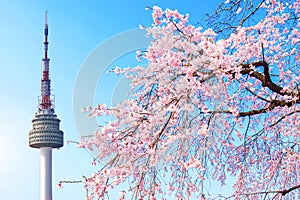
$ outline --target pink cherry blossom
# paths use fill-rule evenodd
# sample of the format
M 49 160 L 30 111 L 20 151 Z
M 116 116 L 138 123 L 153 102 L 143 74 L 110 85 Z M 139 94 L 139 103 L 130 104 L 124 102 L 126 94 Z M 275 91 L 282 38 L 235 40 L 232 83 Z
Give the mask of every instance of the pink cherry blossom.
M 204 189 L 210 180 L 218 181 L 222 185 L 232 182 L 232 195 L 223 199 L 300 199 L 299 187 L 300 171 L 299 159 L 300 111 L 299 107 L 300 101 L 299 38 L 299 1 L 291 1 L 288 5 L 276 0 L 270 0 L 260 4 L 254 12 L 261 15 L 250 15 L 252 22 L 229 27 L 233 31 L 229 34 L 209 28 L 198 27 L 188 23 L 189 14 L 182 15 L 176 10 L 162 9 L 157 6 L 152 7 L 153 25 L 146 29 L 153 41 L 145 51 L 137 52 L 138 59 L 147 62 L 147 67 L 117 68 L 112 71 L 118 74 L 125 74 L 131 81 L 131 98 L 111 107 L 101 104 L 94 108 L 83 109 L 92 117 L 109 118 L 109 122 L 102 124 L 92 137 L 82 138 L 78 146 L 99 152 L 92 162 L 100 169 L 84 181 L 84 185 L 89 192 L 89 199 L 97 198 L 105 199 L 109 192 L 122 188 L 120 199 L 188 199 L 192 198 L 199 199 L 217 198 Z M 236 5 L 230 0 L 221 5 L 235 8 L 236 12 L 231 15 L 237 19 L 248 12 L 242 0 Z

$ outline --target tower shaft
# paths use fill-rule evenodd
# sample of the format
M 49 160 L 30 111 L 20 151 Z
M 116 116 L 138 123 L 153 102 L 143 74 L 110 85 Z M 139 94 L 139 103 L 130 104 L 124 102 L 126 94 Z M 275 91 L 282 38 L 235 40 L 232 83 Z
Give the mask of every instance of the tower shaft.
M 50 147 L 44 147 L 40 148 L 40 200 L 52 200 L 52 148 Z

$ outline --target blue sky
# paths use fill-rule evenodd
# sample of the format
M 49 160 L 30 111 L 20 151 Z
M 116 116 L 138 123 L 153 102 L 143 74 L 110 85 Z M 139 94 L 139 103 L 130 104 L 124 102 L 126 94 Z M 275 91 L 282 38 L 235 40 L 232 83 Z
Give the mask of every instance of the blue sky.
M 39 150 L 28 148 L 28 133 L 32 127 L 31 121 L 37 108 L 37 97 L 40 93 L 41 61 L 43 54 L 43 38 L 44 14 L 47 9 L 49 14 L 49 51 L 52 85 L 52 91 L 55 95 L 55 101 L 56 113 L 61 120 L 61 128 L 65 134 L 65 141 L 70 140 L 79 141 L 79 136 L 74 119 L 73 98 L 74 86 L 83 63 L 95 49 L 117 34 L 136 28 L 140 25 L 151 26 L 151 11 L 144 10 L 146 6 L 158 5 L 164 8 L 178 9 L 181 13 L 190 13 L 192 23 L 198 22 L 206 12 L 211 12 L 220 1 L 202 1 L 196 0 L 186 1 L 162 0 L 154 1 L 150 0 L 138 1 L 131 0 L 125 1 L 106 1 L 98 0 L 74 1 L 12 0 L 10 1 L 1 1 L 0 12 L 0 89 L 1 93 L 0 104 L 1 113 L 0 118 L 1 123 L 0 142 L 0 199 L 11 199 L 34 200 L 39 199 Z M 81 184 L 66 184 L 62 190 L 55 187 L 60 180 L 81 180 L 82 175 L 88 176 L 96 169 L 91 166 L 91 156 L 84 150 L 78 149 L 76 145 L 71 144 L 53 152 L 53 193 L 54 199 L 68 199 L 79 200 L 84 198 L 84 191 Z M 112 95 L 105 85 L 117 84 L 111 81 L 115 76 L 104 75 L 101 85 L 97 87 L 96 101 L 103 103 L 105 96 Z M 133 58 L 121 58 L 112 61 L 112 65 L 131 66 L 136 64 Z M 130 53 L 127 57 L 134 56 Z

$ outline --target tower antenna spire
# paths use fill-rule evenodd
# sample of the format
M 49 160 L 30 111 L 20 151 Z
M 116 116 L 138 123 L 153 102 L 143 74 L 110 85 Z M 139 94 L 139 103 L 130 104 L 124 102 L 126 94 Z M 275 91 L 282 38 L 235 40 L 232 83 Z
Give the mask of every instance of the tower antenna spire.
M 45 24 L 48 25 L 48 11 L 46 9 L 45 14 Z
M 49 64 L 50 60 L 48 57 L 48 13 L 46 9 L 45 15 L 45 19 L 44 38 L 44 57 L 42 60 L 42 71 L 41 90 L 41 98 L 42 98 L 40 103 L 39 108 L 43 110 L 47 110 L 50 111 L 54 109 L 54 103 L 51 99 L 50 79 L 49 74 Z
M 44 59 L 47 59 L 48 57 L 47 58 L 48 54 L 47 56 L 48 50 L 48 12 L 46 9 L 45 14 L 45 22 L 44 35 L 45 39 L 44 40 Z

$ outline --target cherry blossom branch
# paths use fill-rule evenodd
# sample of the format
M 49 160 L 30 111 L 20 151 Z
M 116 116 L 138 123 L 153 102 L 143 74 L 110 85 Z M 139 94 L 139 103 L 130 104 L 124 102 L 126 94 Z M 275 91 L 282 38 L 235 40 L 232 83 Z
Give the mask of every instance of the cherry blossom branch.
M 280 86 L 272 82 L 269 72 L 269 67 L 267 62 L 263 61 L 257 61 L 259 62 L 254 62 L 250 64 L 241 64 L 242 67 L 241 74 L 245 75 L 246 74 L 250 75 L 250 76 L 255 78 L 261 81 L 263 87 L 267 87 L 272 91 L 284 96 L 284 95 L 288 95 L 291 96 L 292 94 L 292 93 L 285 91 L 282 90 L 284 89 Z M 254 71 L 251 67 L 252 66 L 257 67 L 262 66 L 264 69 L 264 75 L 258 72 Z M 299 94 L 298 95 L 299 97 Z
M 272 110 L 277 107 L 282 107 L 286 106 L 290 107 L 294 105 L 297 102 L 293 101 L 276 100 L 272 100 L 267 108 L 260 109 L 248 111 L 242 112 L 238 112 L 236 116 L 237 117 L 242 117 L 254 115 L 266 113 Z M 215 110 L 213 111 L 201 112 L 201 114 L 210 113 L 223 113 L 234 114 L 234 112 L 229 110 Z
M 256 7 L 256 8 L 245 17 L 240 21 L 239 26 L 242 26 L 245 22 L 245 21 L 251 17 L 251 16 L 255 14 L 265 1 L 266 0 L 262 0 Z
M 244 112 L 240 112 L 237 116 L 240 117 L 244 117 L 244 116 L 260 114 L 268 112 L 272 110 L 277 107 L 282 107 L 286 106 L 290 107 L 296 103 L 297 102 L 291 101 L 277 100 L 273 100 L 267 108 L 260 109 L 258 110 L 253 110 Z
M 252 139 L 247 141 L 247 142 L 243 144 L 244 146 L 244 147 L 250 144 L 262 135 L 265 130 L 265 128 L 263 128 L 256 133 L 252 135 L 251 136 Z M 300 110 L 296 110 L 296 111 L 289 113 L 283 116 L 274 123 L 268 126 L 269 127 L 271 128 L 272 127 L 276 125 L 285 118 L 292 115 L 296 113 L 300 113 Z M 247 132 L 248 131 L 245 131 L 245 135 Z M 243 137 L 246 138 L 246 135 Z M 248 129 L 248 125 L 247 128 L 245 129 Z M 238 148 L 237 146 L 236 150 Z
M 262 195 L 275 194 L 275 196 L 271 199 L 275 199 L 276 196 L 282 194 L 280 195 L 284 196 L 289 193 L 300 188 L 300 185 L 297 185 L 288 189 L 282 190 L 278 190 L 264 191 L 249 193 L 244 193 L 239 195 L 241 196 L 245 196 Z M 233 195 L 228 197 L 220 196 L 225 199 L 230 199 L 236 197 Z
M 163 13 L 162 12 L 162 16 L 166 19 L 171 23 L 172 23 L 178 32 L 182 34 L 182 36 L 186 37 L 186 35 L 177 25 L 173 20 L 169 18 Z M 146 6 L 146 9 L 149 9 L 153 11 L 153 8 L 149 6 Z
M 142 172 L 139 177 L 138 183 L 137 183 L 134 196 L 134 200 L 137 200 L 138 199 L 139 189 L 142 182 L 144 178 L 145 174 L 145 172 Z
M 250 88 L 246 87 L 245 87 L 247 91 L 248 91 L 253 95 L 262 100 L 266 102 L 269 102 L 270 104 L 271 100 L 269 100 L 260 96 L 251 90 Z
M 208 22 L 208 26 L 213 28 L 216 33 L 223 33 L 223 35 L 228 36 L 238 28 L 238 27 L 243 26 L 245 22 L 250 20 L 253 15 L 259 10 L 265 1 L 263 0 L 259 2 L 257 2 L 257 5 L 254 9 L 254 6 L 253 1 L 243 1 L 237 0 L 239 1 L 227 1 L 220 4 L 217 8 L 214 13 L 210 15 L 206 14 L 207 18 L 206 21 Z
M 261 96 L 260 96 L 254 92 L 248 87 L 245 87 L 246 90 L 256 97 L 266 102 L 269 102 L 270 104 L 271 100 L 267 100 L 269 99 L 264 98 Z M 242 82 L 240 80 L 236 80 L 240 83 Z
M 64 181 L 59 181 L 58 186 L 58 187 L 62 188 L 62 183 L 74 184 L 74 183 L 78 184 L 76 183 L 83 183 L 83 181 L 81 180 L 72 180 L 74 181 L 70 180 L 62 180 Z M 89 199 L 89 192 L 88 188 L 85 188 L 86 192 L 86 196 L 85 199 Z M 84 176 L 81 176 L 83 177 L 86 182 L 87 180 L 88 179 Z
M 154 146 L 156 147 L 155 150 L 157 147 L 157 146 L 159 139 L 163 134 L 165 129 L 166 129 L 167 126 L 174 113 L 172 112 L 171 112 L 168 118 L 166 123 L 164 125 L 160 131 L 156 136 L 154 141 L 148 146 L 151 148 L 155 147 Z
M 296 113 L 299 113 L 300 111 L 300 110 L 296 110 L 296 111 L 289 113 L 281 117 L 281 118 L 271 125 L 268 127 L 273 127 L 274 126 L 287 117 Z
M 81 183 L 84 181 L 78 180 L 72 180 L 74 181 L 69 180 L 65 180 L 63 181 L 59 181 L 59 184 L 66 183 Z

